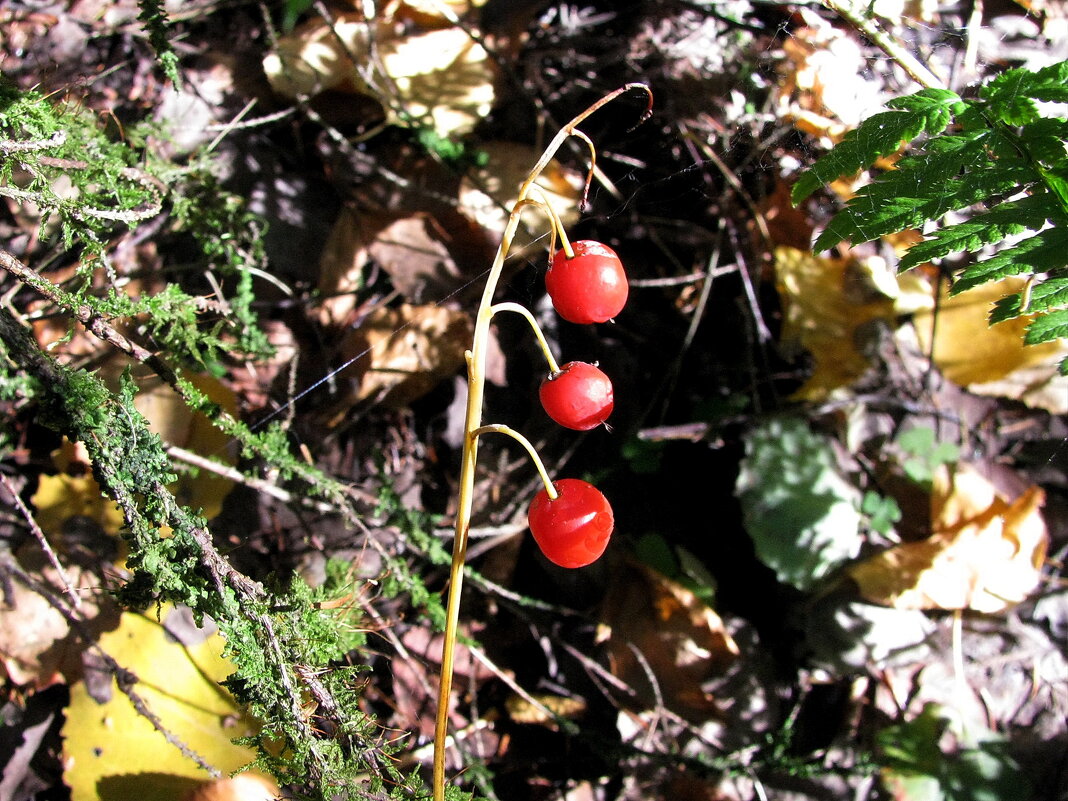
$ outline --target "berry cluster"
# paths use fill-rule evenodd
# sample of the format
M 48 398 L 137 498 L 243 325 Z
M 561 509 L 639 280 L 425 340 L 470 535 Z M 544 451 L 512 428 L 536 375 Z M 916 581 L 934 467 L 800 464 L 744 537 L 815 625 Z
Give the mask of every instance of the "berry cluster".
M 551 498 L 548 488 L 541 490 L 530 505 L 527 522 L 535 540 L 546 557 L 555 564 L 570 568 L 583 567 L 598 559 L 606 549 L 614 524 L 612 508 L 602 493 L 590 484 L 578 479 L 564 479 L 551 484 L 557 495 Z M 581 324 L 605 322 L 615 317 L 626 304 L 629 287 L 621 261 L 612 249 L 599 242 L 584 240 L 562 248 L 555 254 L 545 278 L 547 291 L 557 312 L 566 320 Z M 558 424 L 574 430 L 588 430 L 605 423 L 614 408 L 613 386 L 608 376 L 595 365 L 583 362 L 569 362 L 551 373 L 541 384 L 539 396 L 546 413 Z

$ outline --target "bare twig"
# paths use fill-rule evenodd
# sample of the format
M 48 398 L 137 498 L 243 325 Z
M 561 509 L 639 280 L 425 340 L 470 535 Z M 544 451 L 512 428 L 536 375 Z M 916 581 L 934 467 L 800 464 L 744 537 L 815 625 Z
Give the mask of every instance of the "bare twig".
M 45 585 L 23 570 L 6 550 L 0 550 L 0 570 L 17 580 L 33 592 L 46 600 L 100 659 L 104 668 L 114 677 L 117 687 L 128 698 L 138 715 L 146 719 L 169 743 L 180 751 L 185 758 L 189 759 L 214 778 L 222 778 L 222 772 L 184 742 L 174 732 L 167 728 L 141 695 L 133 688 L 140 682 L 135 673 L 122 666 L 109 654 L 101 648 L 81 617 L 70 608 Z
M 81 611 L 81 602 L 56 554 L 32 513 L 22 500 L 18 492 L 6 474 L 0 472 L 0 480 L 11 496 L 14 504 L 27 522 L 31 532 L 41 547 L 63 586 L 63 587 L 75 610 Z
M 826 7 L 840 16 L 869 39 L 904 70 L 912 79 L 925 88 L 945 88 L 945 82 L 933 73 L 909 52 L 883 31 L 876 24 L 860 7 L 854 5 L 851 0 L 821 0 Z

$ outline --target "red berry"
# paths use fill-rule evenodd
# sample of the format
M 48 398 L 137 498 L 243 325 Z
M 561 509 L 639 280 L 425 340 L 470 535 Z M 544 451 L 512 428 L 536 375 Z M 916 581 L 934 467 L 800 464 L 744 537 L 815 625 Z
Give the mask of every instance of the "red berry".
M 535 540 L 546 557 L 559 566 L 569 568 L 583 567 L 597 560 L 605 551 L 614 526 L 613 511 L 605 496 L 593 485 L 578 479 L 562 479 L 553 483 L 558 495 L 555 500 L 550 500 L 546 489 L 540 490 L 532 502 L 528 514 L 528 524 Z
M 597 241 L 584 240 L 573 243 L 574 257 L 569 259 L 562 249 L 555 254 L 545 277 L 547 291 L 557 312 L 567 321 L 582 324 L 605 322 L 613 318 L 624 308 L 629 292 L 628 281 L 620 259 L 611 248 Z
M 612 383 L 606 374 L 594 365 L 582 362 L 569 362 L 561 367 L 560 371 L 549 376 L 542 382 L 539 392 L 540 400 L 547 414 L 560 425 L 575 430 L 589 430 L 605 422 L 614 408 L 614 396 Z

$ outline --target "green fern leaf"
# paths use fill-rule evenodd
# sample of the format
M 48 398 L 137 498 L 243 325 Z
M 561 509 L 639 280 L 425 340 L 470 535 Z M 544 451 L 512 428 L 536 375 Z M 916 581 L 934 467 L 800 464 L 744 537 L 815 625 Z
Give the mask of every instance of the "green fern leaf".
M 1068 228 L 1049 228 L 1025 239 L 985 260 L 968 267 L 954 282 L 951 292 L 957 294 L 985 283 L 998 280 L 1012 275 L 1035 274 L 1058 270 L 1068 264 Z
M 1028 298 L 1027 307 L 1023 309 L 1023 293 L 1014 293 L 1000 299 L 995 303 L 990 315 L 990 322 L 993 324 L 1018 317 L 1022 314 L 1048 311 L 1068 306 L 1068 273 L 1062 273 L 1051 276 L 1045 280 L 1032 286 Z
M 1026 113 L 1035 104 L 1023 102 L 1029 98 L 1049 102 L 1068 102 L 1068 62 L 1061 62 L 1034 72 L 1021 68 L 1005 71 L 980 90 L 979 96 L 1005 123 L 1012 125 L 1018 125 L 1030 120 L 1019 119 L 1017 115 Z
M 1060 118 L 1042 118 L 1022 127 L 1019 133 L 1020 142 L 1035 160 L 1042 164 L 1052 167 L 1058 164 L 1063 164 L 1065 156 L 1065 143 L 1068 139 L 1068 120 Z
M 856 244 L 911 228 L 919 228 L 927 221 L 940 219 L 949 212 L 970 207 L 984 200 L 1017 192 L 1035 179 L 1034 169 L 1013 160 L 991 164 L 989 169 L 966 173 L 962 178 L 941 182 L 935 179 L 943 166 L 934 161 L 917 161 L 885 174 L 864 188 L 831 221 L 814 243 L 813 250 L 819 252 L 847 240 Z
M 1016 201 L 1002 203 L 989 211 L 962 222 L 939 229 L 931 233 L 926 240 L 911 247 L 901 260 L 898 268 L 901 272 L 953 253 L 974 251 L 1034 228 L 1036 222 L 1047 218 L 1050 205 L 1048 195 L 1031 195 Z
M 945 129 L 951 120 L 954 108 L 961 103 L 960 97 L 949 90 L 926 89 L 913 95 L 897 99 L 887 104 L 892 110 L 876 114 L 852 131 L 833 149 L 802 174 L 792 190 L 792 202 L 797 205 L 822 185 L 843 175 L 850 175 L 868 167 L 878 159 L 896 153 L 903 142 L 911 141 L 923 133 L 931 135 L 939 133 Z
M 1033 345 L 1055 340 L 1059 338 L 1068 338 L 1068 309 L 1063 309 L 1037 316 L 1028 328 L 1024 340 L 1026 345 Z
M 1068 120 L 1042 104 L 1068 102 L 1068 64 L 1068 60 L 1033 72 L 1025 69 L 1007 70 L 980 87 L 977 97 L 964 100 L 949 92 L 924 91 L 888 102 L 889 111 L 873 116 L 802 174 L 791 195 L 797 204 L 823 183 L 868 167 L 901 145 L 927 134 L 926 140 L 897 161 L 894 168 L 877 175 L 837 212 L 813 244 L 816 252 L 847 242 L 856 244 L 908 229 L 932 227 L 925 240 L 911 248 L 900 263 L 901 271 L 954 254 L 1002 248 L 965 268 L 953 284 L 953 294 L 1013 275 L 1029 276 L 1026 291 L 1007 295 L 994 305 L 992 323 L 1028 314 L 1036 316 L 1028 328 L 1027 342 L 1035 343 L 1068 336 L 1068 169 Z M 941 226 L 946 213 L 964 211 L 965 219 Z M 1068 370 L 1067 358 L 1060 371 Z

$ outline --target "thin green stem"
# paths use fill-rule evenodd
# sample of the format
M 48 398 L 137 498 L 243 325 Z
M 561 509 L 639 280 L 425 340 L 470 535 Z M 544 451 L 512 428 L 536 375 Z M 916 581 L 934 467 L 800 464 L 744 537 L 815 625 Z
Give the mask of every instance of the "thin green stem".
M 519 314 L 525 318 L 532 328 L 548 364 L 551 375 L 560 372 L 560 368 L 554 356 L 539 324 L 529 310 L 520 304 L 512 302 L 503 302 L 492 305 L 491 314 L 495 315 L 500 312 L 510 311 Z

